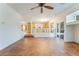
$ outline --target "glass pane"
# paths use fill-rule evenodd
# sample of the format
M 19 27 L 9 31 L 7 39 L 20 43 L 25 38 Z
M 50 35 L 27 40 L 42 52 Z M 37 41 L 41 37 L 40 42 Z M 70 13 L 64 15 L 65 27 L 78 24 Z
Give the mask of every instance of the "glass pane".
M 76 20 L 78 20 L 79 22 L 79 14 L 77 17 L 76 15 Z

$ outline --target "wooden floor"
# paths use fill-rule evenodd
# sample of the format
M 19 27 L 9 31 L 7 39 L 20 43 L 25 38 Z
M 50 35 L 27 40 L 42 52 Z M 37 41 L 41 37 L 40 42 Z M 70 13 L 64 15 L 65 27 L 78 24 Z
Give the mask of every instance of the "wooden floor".
M 74 43 L 64 43 L 63 40 L 61 40 L 50 38 L 25 38 L 21 40 L 20 40 L 17 42 L 4 49 L 1 51 L 0 50 L 0 55 L 3 56 L 79 56 L 79 45 Z

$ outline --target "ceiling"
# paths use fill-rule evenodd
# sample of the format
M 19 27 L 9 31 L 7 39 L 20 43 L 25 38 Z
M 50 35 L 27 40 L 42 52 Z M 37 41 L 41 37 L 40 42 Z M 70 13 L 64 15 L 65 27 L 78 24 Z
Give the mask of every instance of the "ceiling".
M 35 20 L 41 18 L 46 18 L 44 19 L 48 18 L 46 19 L 52 19 L 54 15 L 64 10 L 72 5 L 71 3 L 47 3 L 45 4 L 53 7 L 55 8 L 53 10 L 45 9 L 44 7 L 44 11 L 42 15 L 40 12 L 40 8 L 37 8 L 33 10 L 31 10 L 29 9 L 38 5 L 37 3 L 8 3 L 7 5 L 9 6 L 19 13 L 24 19 L 25 20 L 27 21 L 28 19 L 31 20 Z

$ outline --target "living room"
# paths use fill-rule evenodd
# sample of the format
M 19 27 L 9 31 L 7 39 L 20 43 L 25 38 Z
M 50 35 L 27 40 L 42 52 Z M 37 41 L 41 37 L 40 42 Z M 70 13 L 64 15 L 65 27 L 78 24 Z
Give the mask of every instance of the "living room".
M 79 54 L 79 35 L 78 37 L 79 33 L 79 20 L 78 22 L 79 18 L 79 5 L 78 3 L 0 3 L 0 55 L 4 56 L 6 55 L 10 56 L 9 55 L 13 56 L 17 55 L 16 56 L 22 55 L 20 56 L 53 56 L 56 55 L 54 56 L 68 55 L 66 56 L 70 55 L 70 56 L 74 55 L 78 56 Z M 53 8 L 45 7 L 47 6 L 51 6 Z M 37 7 L 39 8 L 34 8 L 34 9 L 31 7 Z M 44 5 L 40 7 L 41 4 Z M 30 9 L 32 8 L 33 10 Z M 72 48 L 72 53 L 71 51 Z M 28 48 L 29 47 L 31 48 Z

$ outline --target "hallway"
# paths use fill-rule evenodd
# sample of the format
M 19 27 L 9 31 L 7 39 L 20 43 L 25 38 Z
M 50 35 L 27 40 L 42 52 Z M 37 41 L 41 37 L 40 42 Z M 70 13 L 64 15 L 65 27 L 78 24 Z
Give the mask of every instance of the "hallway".
M 74 56 L 77 55 L 75 56 L 79 55 L 79 45 L 75 43 L 63 43 L 63 40 L 58 40 L 57 38 L 57 40 L 53 38 L 25 38 L 23 39 L 22 39 L 13 44 L 6 48 L 1 51 L 0 50 L 0 55 L 3 56 L 52 56 L 50 55 L 55 56 Z

